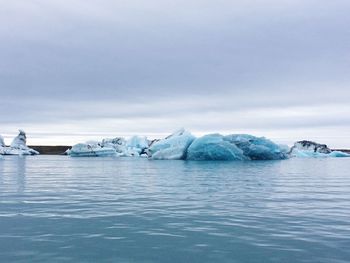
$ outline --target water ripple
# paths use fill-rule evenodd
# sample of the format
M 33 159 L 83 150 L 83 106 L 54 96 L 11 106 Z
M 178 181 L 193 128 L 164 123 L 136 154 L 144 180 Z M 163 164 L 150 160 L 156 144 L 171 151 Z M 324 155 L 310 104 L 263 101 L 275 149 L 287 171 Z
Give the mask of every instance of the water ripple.
M 350 262 L 350 191 L 349 160 L 339 159 L 271 161 L 261 162 L 207 162 L 151 161 L 143 159 L 113 158 L 71 158 L 63 156 L 42 156 L 25 158 L 7 157 L 0 162 L 0 262 L 26 262 L 29 257 L 34 262 L 58 261 L 103 262 Z

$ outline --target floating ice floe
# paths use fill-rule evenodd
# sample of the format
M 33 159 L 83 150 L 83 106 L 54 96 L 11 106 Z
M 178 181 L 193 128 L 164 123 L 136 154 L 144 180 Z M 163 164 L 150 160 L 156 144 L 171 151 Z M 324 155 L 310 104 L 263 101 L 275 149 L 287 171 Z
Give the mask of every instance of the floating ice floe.
M 293 157 L 306 158 L 315 158 L 336 157 L 350 157 L 350 154 L 340 151 L 333 151 L 329 148 L 328 148 L 326 144 L 320 144 L 315 142 L 309 141 L 303 140 L 305 141 L 299 141 L 294 144 L 290 151 L 290 155 Z
M 19 135 L 14 138 L 10 146 L 9 147 L 5 146 L 4 140 L 2 136 L 0 136 L 0 154 L 3 155 L 35 155 L 39 154 L 39 152 L 33 149 L 29 148 L 26 144 L 26 134 L 23 130 L 19 130 Z
M 319 153 L 328 154 L 332 152 L 333 151 L 329 148 L 328 148 L 326 144 L 320 144 L 315 142 L 304 140 L 303 141 L 299 141 L 293 144 L 295 145 L 291 148 L 291 152 L 298 150 L 301 151 L 305 151 Z
M 103 139 L 102 142 L 94 142 L 80 143 L 75 145 L 65 153 L 73 157 L 103 156 L 110 156 L 131 157 L 136 156 L 147 157 L 146 150 L 148 147 L 148 142 L 146 137 L 134 136 L 127 140 L 121 137 L 117 137 L 112 139 Z
M 172 160 L 180 160 L 186 158 L 187 149 L 195 138 L 191 133 L 181 128 L 180 130 L 161 140 L 155 142 L 151 145 L 149 149 L 149 153 L 152 159 L 165 160 L 163 159 Z
M 92 142 L 89 142 L 85 143 L 80 143 L 75 145 L 69 150 L 67 150 L 67 154 L 73 157 L 88 157 L 107 156 L 112 156 L 116 155 L 116 152 L 114 148 L 101 146 L 99 143 Z

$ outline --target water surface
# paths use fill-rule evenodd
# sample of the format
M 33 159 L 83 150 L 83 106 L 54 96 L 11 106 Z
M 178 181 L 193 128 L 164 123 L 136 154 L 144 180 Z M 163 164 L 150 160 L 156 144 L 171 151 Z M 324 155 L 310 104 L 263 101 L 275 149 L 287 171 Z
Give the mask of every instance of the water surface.
M 0 161 L 0 262 L 201 262 L 350 262 L 350 159 L 295 159 L 279 161 L 223 162 L 155 161 L 134 158 L 73 158 L 62 156 L 14 157 L 9 155 Z

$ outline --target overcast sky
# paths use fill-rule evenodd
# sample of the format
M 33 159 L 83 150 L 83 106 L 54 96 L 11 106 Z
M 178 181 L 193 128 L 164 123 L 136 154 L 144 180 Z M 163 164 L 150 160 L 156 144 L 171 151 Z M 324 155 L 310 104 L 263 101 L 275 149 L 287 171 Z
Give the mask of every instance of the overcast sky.
M 8 144 L 20 127 L 27 132 L 29 144 L 70 144 L 91 139 L 138 134 L 154 137 L 161 137 L 183 126 L 197 135 L 214 132 L 227 133 L 246 133 L 268 137 L 278 142 L 291 144 L 296 140 L 309 139 L 328 144 L 332 147 L 350 147 L 350 1 L 346 0 L 248 0 L 244 1 L 226 0 L 207 1 L 179 0 L 175 1 L 165 0 L 123 1 L 111 0 L 0 0 L 0 131 Z

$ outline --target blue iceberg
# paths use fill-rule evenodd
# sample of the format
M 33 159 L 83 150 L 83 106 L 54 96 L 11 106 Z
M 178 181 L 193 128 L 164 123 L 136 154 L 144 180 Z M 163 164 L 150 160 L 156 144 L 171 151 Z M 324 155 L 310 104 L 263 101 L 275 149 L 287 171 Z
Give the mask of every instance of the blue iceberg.
M 263 137 L 257 137 L 245 134 L 234 134 L 225 136 L 218 134 L 210 134 L 197 139 L 189 146 L 187 153 L 187 159 L 190 160 L 279 160 L 288 158 L 289 147 L 280 146 L 269 140 Z
M 161 140 L 154 142 L 150 147 L 148 151 L 152 159 L 165 160 L 179 160 L 186 158 L 187 147 L 188 148 L 195 138 L 191 133 L 181 128 L 180 130 Z
M 278 145 L 270 140 L 263 137 L 256 137 L 251 135 L 245 134 L 234 134 L 230 135 L 224 136 L 224 140 L 229 142 L 233 144 L 243 151 L 244 155 L 251 160 L 274 160 L 287 159 L 288 155 L 289 147 Z
M 242 150 L 237 147 L 236 145 L 229 142 L 225 140 L 225 137 L 219 134 L 210 134 L 199 138 L 195 139 L 189 147 L 187 151 L 187 160 L 248 160 L 248 158 L 244 155 Z

